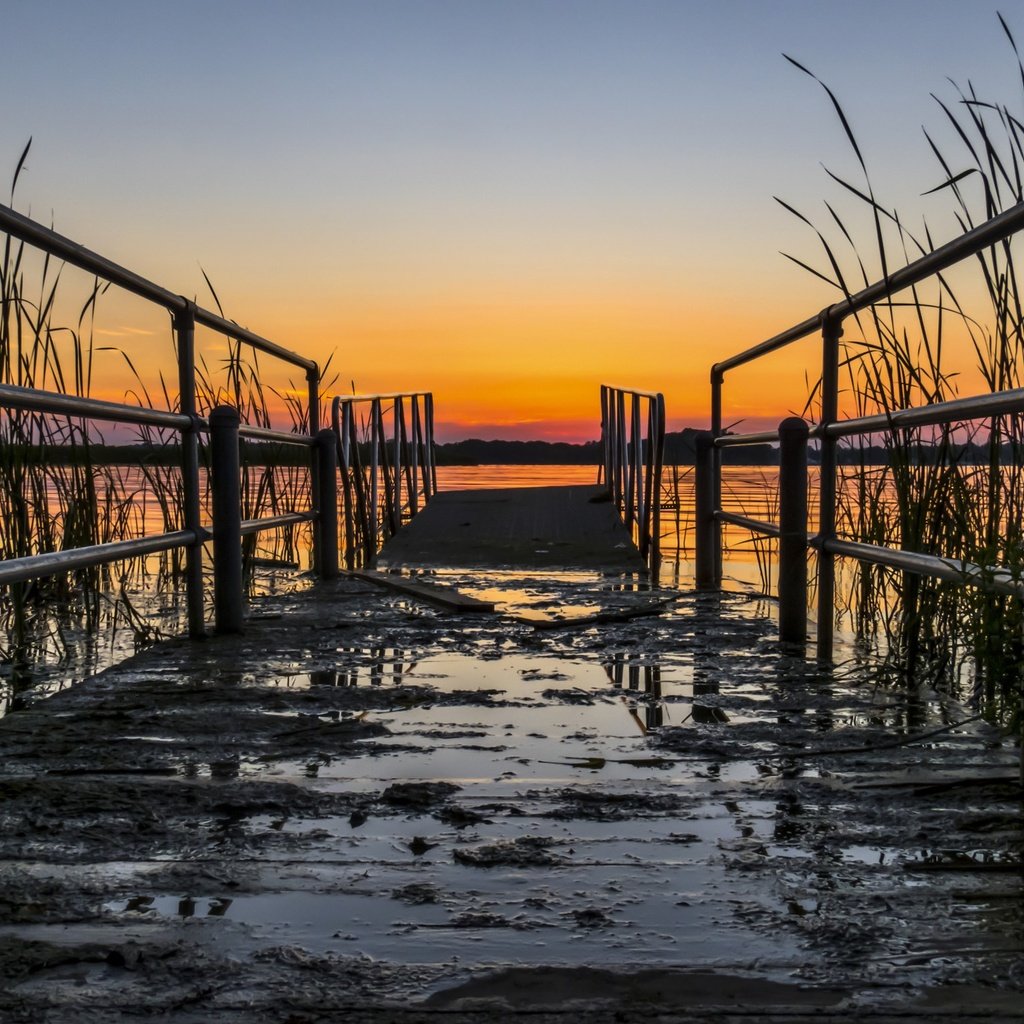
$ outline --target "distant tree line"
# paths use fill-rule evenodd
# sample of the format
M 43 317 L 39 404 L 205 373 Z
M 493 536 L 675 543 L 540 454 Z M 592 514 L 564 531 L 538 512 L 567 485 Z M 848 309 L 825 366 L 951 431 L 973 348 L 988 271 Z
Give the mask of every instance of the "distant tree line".
M 441 466 L 506 465 L 599 465 L 603 457 L 599 441 L 581 443 L 471 439 L 435 445 L 436 463 Z M 181 461 L 178 444 L 163 444 L 45 446 L 21 447 L 20 456 L 38 465 L 119 465 L 146 464 L 172 467 Z M 988 444 L 970 442 L 942 447 L 924 442 L 904 449 L 909 464 L 932 465 L 941 460 L 963 464 L 987 464 L 991 455 Z M 308 465 L 307 450 L 292 445 L 242 440 L 242 460 L 251 465 Z M 696 442 L 702 431 L 687 427 L 681 431 L 665 433 L 665 464 L 694 465 Z M 722 464 L 766 466 L 778 464 L 778 448 L 768 443 L 722 449 Z M 842 445 L 838 452 L 838 462 L 845 465 L 887 465 L 891 459 L 885 445 Z M 1003 464 L 1024 462 L 1024 454 L 1007 441 L 998 450 Z M 809 447 L 808 462 L 818 464 L 818 452 L 813 444 Z M 360 445 L 363 464 L 369 465 L 369 445 Z M 0 441 L 0 457 L 6 446 Z

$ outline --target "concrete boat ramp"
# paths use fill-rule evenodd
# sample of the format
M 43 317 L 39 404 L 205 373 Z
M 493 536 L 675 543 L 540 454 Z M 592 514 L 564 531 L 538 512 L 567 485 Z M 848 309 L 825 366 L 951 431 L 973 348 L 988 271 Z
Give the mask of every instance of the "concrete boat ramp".
M 694 1020 L 1019 1020 L 1022 995 L 1020 792 L 1013 745 L 951 701 L 879 686 L 872 665 L 823 672 L 780 649 L 761 601 L 746 595 L 677 593 L 654 614 L 628 615 L 663 598 L 638 575 L 449 570 L 418 575 L 494 605 L 488 614 L 456 614 L 353 577 L 255 603 L 244 635 L 160 643 L 121 665 L 0 720 L 0 1020 L 15 1022 L 401 1022 L 502 1020 L 624 1022 Z

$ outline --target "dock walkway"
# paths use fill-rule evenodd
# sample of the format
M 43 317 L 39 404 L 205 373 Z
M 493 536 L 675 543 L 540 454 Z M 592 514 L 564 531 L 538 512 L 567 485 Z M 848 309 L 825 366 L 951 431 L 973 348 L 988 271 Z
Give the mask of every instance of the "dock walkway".
M 388 541 L 376 559 L 379 568 L 439 568 L 443 567 L 540 570 L 571 569 L 616 573 L 644 571 L 644 562 L 603 486 L 564 486 L 470 490 L 439 492 L 398 534 Z

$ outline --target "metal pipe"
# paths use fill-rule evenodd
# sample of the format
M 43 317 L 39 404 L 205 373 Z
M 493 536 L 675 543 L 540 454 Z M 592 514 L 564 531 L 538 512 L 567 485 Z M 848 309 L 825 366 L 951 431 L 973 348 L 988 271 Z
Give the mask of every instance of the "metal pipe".
M 700 433 L 696 439 L 694 495 L 695 507 L 695 583 L 697 590 L 715 590 L 719 584 L 716 569 L 715 535 L 714 531 L 716 503 L 714 497 L 713 440 L 710 434 Z
M 625 394 L 649 399 L 653 401 L 660 397 L 658 392 L 626 387 L 622 387 L 610 384 L 605 384 L 601 387 L 606 387 L 612 390 Z
M 198 535 L 189 529 L 169 533 L 85 547 L 45 553 L 0 561 L 0 585 L 8 585 L 79 569 L 91 567 L 162 552 L 203 542 L 207 535 L 205 531 L 200 531 Z
M 240 521 L 239 534 L 243 537 L 299 524 L 308 523 L 315 523 L 317 519 L 316 512 L 300 512 L 282 513 L 278 515 Z
M 15 408 L 57 415 L 79 416 L 90 419 L 168 428 L 181 432 L 190 431 L 193 426 L 193 419 L 187 415 L 60 393 L 0 384 L 0 407 Z M 198 426 L 205 426 L 205 421 L 197 420 Z
M 1007 569 L 984 567 L 973 563 L 942 558 L 925 554 L 833 538 L 820 544 L 832 553 L 920 575 L 927 575 L 961 585 L 974 585 L 986 590 L 1015 597 L 1024 597 L 1024 580 Z
M 200 495 L 198 418 L 196 414 L 196 391 L 194 345 L 195 324 L 192 306 L 174 314 L 174 329 L 176 337 L 180 411 L 190 422 L 190 427 L 181 431 L 181 461 L 183 504 L 183 521 L 185 528 L 199 537 L 201 529 L 201 499 Z M 204 590 L 202 568 L 202 542 L 198 539 L 185 550 L 185 586 L 189 636 L 196 638 L 205 636 L 205 623 Z
M 757 534 L 774 537 L 779 537 L 780 531 L 779 525 L 758 520 L 735 513 L 719 510 L 715 514 L 715 519 L 719 522 L 741 527 Z
M 334 399 L 344 404 L 353 404 L 378 401 L 378 400 L 387 401 L 400 397 L 408 397 L 417 396 L 426 398 L 431 396 L 431 391 L 409 391 L 386 393 L 376 393 L 345 395 L 338 396 Z
M 196 307 L 185 298 L 160 286 L 4 205 L 0 205 L 0 230 L 87 272 L 156 304 L 173 313 L 185 312 L 192 306 L 195 321 L 220 333 L 244 342 L 252 347 L 297 366 L 316 369 L 315 363 L 209 311 Z
M 832 662 L 835 608 L 834 603 L 835 573 L 834 557 L 826 543 L 835 536 L 836 506 L 837 439 L 824 435 L 821 440 L 819 486 L 819 524 L 818 535 L 822 542 L 818 560 L 817 658 L 824 663 Z M 821 385 L 822 403 L 820 423 L 824 432 L 838 418 L 839 366 L 839 346 L 843 331 L 841 319 L 826 318 L 822 325 L 822 372 Z
M 779 430 L 772 430 L 757 433 L 741 434 L 725 434 L 714 438 L 715 448 L 735 447 L 766 443 L 777 443 L 779 439 Z
M 339 567 L 338 548 L 337 465 L 336 437 L 332 430 L 326 429 L 319 432 L 317 449 L 320 489 L 320 502 L 316 521 L 315 532 L 318 538 L 317 545 L 320 553 L 319 572 L 321 579 L 333 579 L 337 577 Z
M 213 551 L 215 628 L 218 633 L 238 633 L 242 630 L 244 598 L 241 543 L 241 514 L 239 441 L 238 437 L 239 413 L 229 406 L 218 406 L 211 413 L 209 419 L 211 458 L 211 502 L 213 517 Z
M 652 546 L 649 561 L 651 572 L 657 575 L 660 565 L 661 495 L 664 459 L 664 448 L 666 425 L 665 402 L 664 396 L 659 393 L 654 403 L 652 413 L 653 422 L 652 439 L 653 452 L 652 483 L 653 496 L 652 509 Z
M 722 373 L 751 361 L 810 335 L 824 321 L 842 320 L 953 266 L 1024 228 L 1024 201 L 972 229 L 849 297 L 829 307 L 820 314 L 715 365 L 714 369 Z
M 410 396 L 410 418 L 411 442 L 409 446 L 409 457 L 408 461 L 410 473 L 409 495 L 410 501 L 410 515 L 415 516 L 419 509 L 419 460 L 421 440 L 421 428 L 419 402 L 418 397 Z
M 291 445 L 306 447 L 313 447 L 318 443 L 315 437 L 304 434 L 246 425 L 239 425 L 239 438 L 268 441 Z
M 1024 410 L 1024 387 L 994 393 L 963 398 L 854 419 L 841 420 L 821 427 L 816 433 L 820 436 L 835 438 L 859 434 L 881 433 L 896 429 L 938 425 L 962 420 L 977 419 L 1016 413 Z
M 806 641 L 807 625 L 808 572 L 807 565 L 807 459 L 808 425 L 802 418 L 789 417 L 780 424 L 779 517 L 779 550 L 778 587 L 780 640 L 784 643 L 804 646 Z
M 711 436 L 713 440 L 723 435 L 722 398 L 724 375 L 717 367 L 713 367 L 710 375 L 711 389 Z M 721 525 L 712 514 L 710 543 L 714 559 L 714 585 L 720 587 L 723 574 L 723 551 Z M 711 481 L 711 512 L 722 508 L 721 453 L 717 448 L 712 447 L 710 471 Z

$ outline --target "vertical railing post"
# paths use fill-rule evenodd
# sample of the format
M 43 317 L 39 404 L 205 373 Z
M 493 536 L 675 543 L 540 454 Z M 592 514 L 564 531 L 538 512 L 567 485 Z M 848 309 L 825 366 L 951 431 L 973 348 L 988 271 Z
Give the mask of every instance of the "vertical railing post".
M 724 375 L 715 365 L 711 372 L 711 438 L 717 438 L 723 434 L 722 409 L 722 395 Z M 722 458 L 720 449 L 713 447 L 711 453 L 710 477 L 711 497 L 711 507 L 716 510 L 722 508 Z M 715 556 L 714 573 L 714 586 L 719 587 L 722 581 L 723 569 L 723 550 L 721 524 L 717 517 L 709 524 L 712 531 L 711 546 Z
M 779 486 L 779 523 L 780 527 L 778 585 L 780 639 L 783 643 L 803 645 L 806 641 L 808 580 L 807 561 L 807 444 L 809 432 L 806 422 L 798 417 L 789 417 L 779 425 L 780 457 Z
M 339 533 L 337 495 L 337 446 L 334 431 L 326 429 L 317 433 L 316 454 L 320 484 L 319 493 L 320 498 L 316 523 L 317 544 L 320 554 L 318 573 L 321 579 L 337 578 L 339 565 L 338 552 L 338 539 Z
M 836 509 L 836 464 L 837 440 L 827 435 L 825 428 L 838 418 L 839 360 L 839 343 L 843 333 L 841 320 L 831 317 L 826 310 L 822 318 L 822 379 L 821 384 L 819 518 L 817 562 L 818 566 L 817 656 L 821 662 L 831 662 L 833 653 L 835 565 L 834 555 L 825 548 L 835 535 Z
M 183 500 L 183 527 L 194 532 L 196 540 L 185 549 L 185 584 L 189 636 L 196 638 L 205 636 L 204 592 L 202 572 L 203 532 L 201 524 L 201 512 L 199 466 L 199 439 L 197 428 L 194 341 L 195 335 L 194 304 L 187 303 L 186 308 L 175 312 L 174 323 L 177 345 L 179 400 L 180 413 L 191 418 L 192 426 L 181 434 L 181 457 Z
M 352 448 L 354 431 L 352 424 L 351 403 L 344 403 L 337 397 L 333 401 L 332 416 L 337 436 L 338 454 L 344 499 L 345 559 L 346 566 L 350 571 L 356 567 L 355 555 L 356 533 L 355 529 L 356 501 L 352 476 L 353 470 Z
M 717 549 L 720 539 L 720 533 L 717 528 L 714 469 L 715 451 L 711 433 L 700 433 L 696 439 L 694 496 L 695 500 L 695 583 L 698 590 L 715 590 L 721 582 L 718 567 L 720 563 L 720 553 Z
M 414 517 L 419 511 L 419 455 L 421 443 L 421 428 L 419 402 L 419 396 L 415 394 L 411 396 L 411 444 L 409 444 L 410 484 L 409 488 L 410 514 Z
M 235 408 L 219 406 L 211 412 L 209 419 L 211 462 L 211 501 L 213 521 L 213 552 L 215 627 L 218 633 L 239 633 L 242 627 L 244 597 L 241 542 L 241 512 L 239 442 L 239 416 Z
M 393 461 L 393 468 L 390 511 L 391 535 L 397 533 L 401 525 L 402 483 L 402 453 L 401 440 L 403 413 L 403 402 L 401 396 L 397 396 L 393 401 L 392 407 Z
M 426 458 L 429 466 L 427 475 L 429 482 L 427 497 L 432 497 L 437 491 L 436 463 L 434 445 L 434 409 L 432 393 L 428 392 L 424 397 L 425 445 Z
M 659 393 L 653 403 L 651 439 L 652 451 L 652 490 L 653 496 L 651 508 L 651 545 L 649 563 L 652 572 L 656 577 L 660 567 L 660 554 L 662 482 L 664 456 L 665 420 L 665 403 L 663 394 Z
M 609 413 L 609 402 L 608 389 L 606 385 L 600 385 L 600 392 L 602 463 L 599 472 L 603 475 L 603 484 L 611 494 L 611 441 L 612 437 Z
M 633 447 L 632 460 L 632 497 L 634 513 L 633 520 L 639 531 L 642 527 L 645 515 L 643 499 L 644 486 L 643 471 L 644 467 L 643 456 L 643 435 L 641 423 L 641 396 L 633 393 L 631 408 L 631 431 Z
M 315 365 L 306 371 L 307 387 L 308 434 L 316 439 L 320 429 L 319 386 L 319 371 Z M 320 508 L 320 495 L 319 466 L 315 446 L 310 452 L 310 487 L 312 508 Z M 313 543 L 313 566 L 316 573 L 320 572 L 320 553 L 318 532 L 314 530 Z
M 616 447 L 615 484 L 613 491 L 614 499 L 621 509 L 625 507 L 625 486 L 626 480 L 625 471 L 627 463 L 628 447 L 626 432 L 625 395 L 622 391 L 615 391 Z
M 368 537 L 368 553 L 371 549 L 375 555 L 378 548 L 379 530 L 379 488 L 378 481 L 380 458 L 380 444 L 383 434 L 383 423 L 380 399 L 374 399 L 371 404 L 370 423 L 370 512 L 372 535 Z

